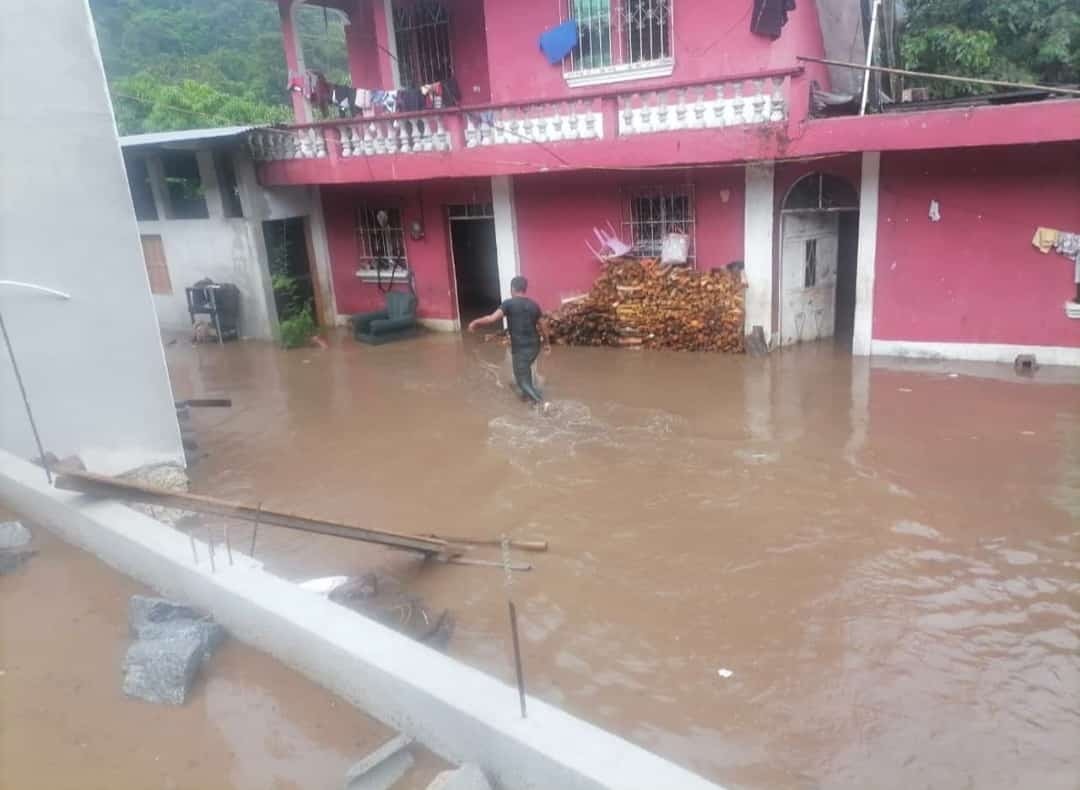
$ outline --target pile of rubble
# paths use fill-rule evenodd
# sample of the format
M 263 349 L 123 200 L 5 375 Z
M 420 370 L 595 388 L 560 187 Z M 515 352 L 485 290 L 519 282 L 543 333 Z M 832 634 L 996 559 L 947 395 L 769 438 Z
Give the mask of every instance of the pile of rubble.
M 619 259 L 609 262 L 589 293 L 566 304 L 547 320 L 552 341 L 568 345 L 597 345 L 672 349 L 676 350 L 742 352 L 744 328 L 744 287 L 738 276 L 727 272 L 702 272 L 680 265 L 665 265 L 656 260 Z

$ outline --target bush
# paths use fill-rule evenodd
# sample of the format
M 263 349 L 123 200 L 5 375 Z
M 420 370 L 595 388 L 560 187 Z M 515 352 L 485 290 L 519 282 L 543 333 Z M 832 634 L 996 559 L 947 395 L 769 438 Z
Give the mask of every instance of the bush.
M 281 343 L 284 348 L 289 349 L 306 346 L 317 333 L 317 327 L 309 305 L 295 315 L 280 322 L 280 329 Z

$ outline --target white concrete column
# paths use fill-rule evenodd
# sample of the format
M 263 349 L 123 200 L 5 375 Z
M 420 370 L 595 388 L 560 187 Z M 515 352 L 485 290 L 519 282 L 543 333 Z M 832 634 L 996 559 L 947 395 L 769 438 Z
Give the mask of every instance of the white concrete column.
M 156 212 L 159 220 L 166 220 L 172 216 L 172 210 L 165 183 L 163 167 L 160 157 L 156 155 L 146 156 L 146 167 L 151 190 L 154 199 Z
M 866 356 L 871 355 L 876 248 L 879 207 L 880 152 L 863 152 L 859 212 L 859 233 L 856 281 L 856 300 L 852 349 L 853 355 Z
M 398 59 L 393 0 L 383 0 L 385 19 L 387 30 L 387 54 L 389 57 L 392 71 L 394 88 L 400 89 L 402 84 L 399 59 Z
M 322 318 L 324 325 L 329 326 L 339 323 L 336 300 L 334 289 L 327 231 L 320 187 L 312 187 L 308 222 L 313 258 L 310 264 L 315 271 L 324 311 Z
M 762 326 L 766 340 L 771 343 L 773 287 L 774 211 L 774 162 L 746 166 L 746 176 L 744 235 L 744 265 L 748 284 L 745 303 L 745 330 L 748 335 L 756 324 Z
M 224 204 L 217 175 L 217 171 L 212 150 L 201 150 L 196 153 L 199 175 L 209 215 L 213 219 L 225 219 Z
M 513 179 L 509 176 L 492 176 L 492 190 L 496 248 L 500 288 L 503 298 L 510 298 L 510 280 L 520 273 L 520 264 L 517 229 L 516 211 L 514 202 Z

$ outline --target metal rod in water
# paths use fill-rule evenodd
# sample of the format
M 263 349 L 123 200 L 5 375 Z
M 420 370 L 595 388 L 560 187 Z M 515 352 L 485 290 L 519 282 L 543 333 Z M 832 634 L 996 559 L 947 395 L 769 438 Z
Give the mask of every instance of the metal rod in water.
M 233 558 L 231 550 L 231 546 L 229 536 L 229 526 L 227 523 L 224 527 L 224 540 L 226 548 L 228 561 L 230 566 L 234 565 L 233 564 Z
M 511 599 L 508 603 L 511 626 L 514 655 L 516 676 L 518 689 L 521 715 L 523 719 L 527 718 L 525 689 L 517 623 L 516 607 Z
M 261 512 L 261 502 L 256 506 L 256 511 L 251 540 L 251 545 L 249 555 L 253 560 L 255 557 L 255 553 L 256 541 L 258 533 L 259 523 L 259 516 Z
M 207 530 L 210 564 L 212 573 L 216 573 L 215 559 L 214 552 L 213 531 L 212 527 L 208 526 Z
M 195 541 L 192 532 L 189 530 L 188 534 L 193 556 L 193 563 L 198 566 L 198 560 Z
M 32 411 L 26 390 L 3 318 L 0 312 L 0 327 L 12 366 L 18 387 L 20 391 L 35 443 L 49 484 L 51 485 L 53 480 L 51 471 Z

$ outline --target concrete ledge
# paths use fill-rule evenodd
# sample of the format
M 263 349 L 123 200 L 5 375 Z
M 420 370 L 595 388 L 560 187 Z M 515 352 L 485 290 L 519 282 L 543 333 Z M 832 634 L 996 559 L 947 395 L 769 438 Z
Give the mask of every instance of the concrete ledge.
M 505 790 L 597 790 L 602 787 L 623 790 L 718 790 L 717 786 L 651 753 L 534 698 L 528 699 L 529 719 L 520 720 L 515 689 L 355 613 L 265 571 L 259 563 L 234 551 L 235 565 L 229 568 L 219 547 L 217 573 L 211 573 L 206 545 L 197 541 L 200 563 L 194 563 L 188 537 L 121 504 L 99 502 L 49 487 L 41 469 L 0 450 L 0 501 L 67 540 L 93 553 L 109 565 L 171 597 L 178 598 L 211 612 L 235 637 L 270 654 L 381 721 L 413 737 L 444 758 L 454 762 L 476 762 Z
M 1040 366 L 1066 365 L 1071 366 L 1080 366 L 1080 347 L 1030 346 L 1026 345 L 901 341 L 874 339 L 871 344 L 871 355 L 936 360 L 958 360 L 1002 363 L 1011 365 L 1019 354 L 1034 354 Z

